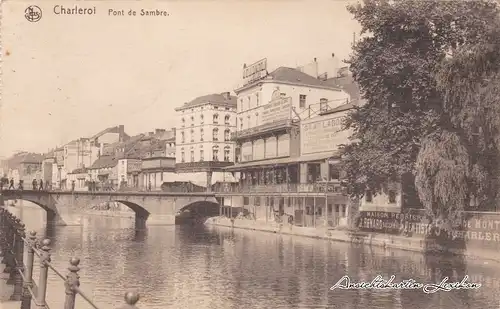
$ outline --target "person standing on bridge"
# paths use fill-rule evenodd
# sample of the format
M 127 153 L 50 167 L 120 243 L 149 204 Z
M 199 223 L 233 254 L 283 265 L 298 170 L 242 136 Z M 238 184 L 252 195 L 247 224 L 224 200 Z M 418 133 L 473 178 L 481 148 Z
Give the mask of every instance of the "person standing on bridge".
M 39 190 L 42 191 L 43 189 L 43 181 L 44 180 L 40 179 L 39 184 Z
M 33 190 L 37 190 L 37 180 L 35 179 L 34 178 L 32 182 Z
M 14 180 L 12 177 L 10 180 L 9 189 L 10 191 L 10 189 L 15 190 L 14 184 Z

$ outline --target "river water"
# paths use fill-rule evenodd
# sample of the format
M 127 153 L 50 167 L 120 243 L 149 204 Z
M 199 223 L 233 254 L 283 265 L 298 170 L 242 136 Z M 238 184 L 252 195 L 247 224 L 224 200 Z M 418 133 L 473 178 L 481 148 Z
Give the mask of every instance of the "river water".
M 146 232 L 135 232 L 133 220 L 95 216 L 83 217 L 83 226 L 59 227 L 49 231 L 43 228 L 43 210 L 24 206 L 21 215 L 27 226 L 52 239 L 52 264 L 65 275 L 69 259 L 74 256 L 81 257 L 81 289 L 101 308 L 115 308 L 123 303 L 124 291 L 135 290 L 141 294 L 138 308 L 195 308 L 199 309 L 304 308 L 446 308 L 499 308 L 500 266 L 492 262 L 444 257 L 426 257 L 416 253 L 355 245 L 251 231 L 201 227 L 197 228 L 173 226 L 151 227 Z M 466 274 L 470 276 L 469 282 L 482 283 L 481 288 L 474 290 L 458 290 L 425 294 L 422 289 L 408 290 L 329 290 L 342 276 L 348 275 L 353 282 L 372 281 L 378 274 L 386 278 L 395 274 L 395 283 L 409 278 L 424 284 L 439 282 L 443 276 L 450 276 L 450 281 L 460 281 Z M 52 271 L 49 277 L 47 302 L 51 308 L 62 308 L 64 299 L 64 284 Z M 76 308 L 92 308 L 79 297 Z M 39 273 L 35 270 L 35 281 Z

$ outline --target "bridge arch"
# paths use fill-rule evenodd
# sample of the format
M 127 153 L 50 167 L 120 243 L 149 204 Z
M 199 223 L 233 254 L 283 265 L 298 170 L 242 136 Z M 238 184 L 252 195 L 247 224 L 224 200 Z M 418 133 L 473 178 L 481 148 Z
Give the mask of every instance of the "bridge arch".
M 188 212 L 197 216 L 202 217 L 212 217 L 219 216 L 220 210 L 220 204 L 214 201 L 205 200 L 203 201 L 195 201 L 186 205 L 179 209 L 176 215 L 180 215 L 184 213 Z
M 123 204 L 133 211 L 136 215 L 136 217 L 138 216 L 147 220 L 150 214 L 151 213 L 142 206 L 136 203 L 130 201 L 119 199 L 113 199 L 109 201 L 112 202 L 117 202 Z

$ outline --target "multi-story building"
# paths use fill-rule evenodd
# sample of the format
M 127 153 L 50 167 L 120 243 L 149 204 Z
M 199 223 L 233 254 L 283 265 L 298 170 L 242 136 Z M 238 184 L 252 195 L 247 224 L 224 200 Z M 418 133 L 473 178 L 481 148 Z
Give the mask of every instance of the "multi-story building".
M 108 128 L 88 138 L 80 138 L 72 141 L 54 150 L 55 162 L 55 166 L 53 163 L 53 172 L 52 183 L 53 187 L 65 190 L 70 188 L 76 174 L 81 174 L 81 170 L 90 167 L 100 158 L 104 151 L 104 148 L 114 143 L 124 142 L 130 138 L 124 131 L 124 125 L 117 126 Z M 72 180 L 70 181 L 67 176 L 71 174 Z
M 175 136 L 173 136 L 168 139 L 161 140 L 152 138 L 146 153 L 142 156 L 141 173 L 143 178 L 142 183 L 145 188 L 153 190 L 160 190 L 163 184 L 175 181 Z
M 235 90 L 237 97 L 237 130 L 233 137 L 237 145 L 236 164 L 225 169 L 240 175 L 240 184 L 230 190 L 226 185 L 224 189 L 233 192 L 224 196 L 223 202 L 225 206 L 244 207 L 254 214 L 258 219 L 271 220 L 276 216 L 290 215 L 297 224 L 308 226 L 327 225 L 333 226 L 339 223 L 341 213 L 345 217 L 347 198 L 340 193 L 339 174 L 336 166 L 339 162 L 339 144 L 345 144 L 349 134 L 341 130 L 342 119 L 352 106 L 349 94 L 316 76 L 312 76 L 293 68 L 281 67 L 268 74 L 266 59 L 249 66 L 244 66 L 243 85 Z
M 212 185 L 217 182 L 234 180 L 231 174 L 224 174 L 222 168 L 234 164 L 235 143 L 231 140 L 231 136 L 236 130 L 236 96 L 231 96 L 229 92 L 218 94 L 212 94 L 199 97 L 176 109 L 179 121 L 176 130 L 176 160 L 175 165 L 177 173 L 189 174 L 178 176 L 184 180 L 188 179 L 198 186 L 211 190 Z
M 33 179 L 39 180 L 42 179 L 42 166 L 43 156 L 37 153 L 21 152 L 16 154 L 4 161 L 4 172 L 9 179 L 14 179 L 16 185 L 21 180 L 23 180 L 25 188 L 29 188 Z

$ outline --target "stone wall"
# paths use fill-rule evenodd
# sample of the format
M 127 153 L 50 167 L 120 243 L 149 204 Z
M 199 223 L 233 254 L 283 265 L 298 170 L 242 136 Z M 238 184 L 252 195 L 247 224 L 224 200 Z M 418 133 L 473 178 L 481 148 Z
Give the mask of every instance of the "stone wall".
M 361 212 L 357 222 L 357 226 L 360 231 L 372 233 L 378 233 L 403 236 L 411 238 L 424 239 L 432 245 L 438 245 L 449 248 L 452 250 L 483 250 L 498 251 L 500 248 L 500 213 L 484 212 L 465 212 L 460 227 L 450 232 L 430 227 L 427 220 L 424 215 L 423 211 L 415 210 L 409 210 L 404 213 L 370 212 Z

